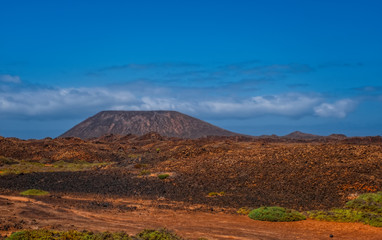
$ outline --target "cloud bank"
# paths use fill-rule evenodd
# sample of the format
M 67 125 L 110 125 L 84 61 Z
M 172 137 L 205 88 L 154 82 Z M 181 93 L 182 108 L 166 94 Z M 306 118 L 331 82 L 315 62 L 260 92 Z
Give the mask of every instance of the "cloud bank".
M 275 115 L 296 118 L 308 116 L 331 118 L 344 118 L 349 112 L 353 111 L 356 105 L 356 101 L 349 99 L 341 99 L 334 101 L 330 101 L 317 93 L 298 93 L 294 92 L 270 95 L 254 95 L 247 97 L 225 97 L 208 94 L 210 90 L 183 88 L 161 88 L 140 82 L 117 86 L 97 87 L 62 88 L 35 87 L 31 88 L 28 86 L 6 91 L 0 89 L 0 118 L 42 118 L 57 119 L 64 118 L 85 117 L 102 110 L 174 110 L 200 117 L 233 119 L 238 118 L 251 118 L 264 115 Z
M 353 111 L 356 106 L 357 103 L 353 100 L 349 99 L 342 99 L 332 103 L 323 103 L 318 106 L 314 107 L 315 114 L 321 117 L 331 117 L 344 118 L 349 112 Z
M 20 77 L 18 76 L 14 76 L 6 74 L 2 75 L 0 75 L 0 82 L 7 83 L 21 83 Z
M 211 65 L 204 65 L 188 63 L 151 63 L 145 64 L 135 63 L 107 66 L 87 73 L 93 78 L 102 77 L 104 82 L 109 79 L 123 77 L 122 83 L 100 87 L 55 87 L 26 84 L 21 81 L 20 77 L 7 74 L 0 75 L 0 119 L 64 119 L 83 118 L 102 110 L 174 110 L 202 118 L 213 119 L 235 119 L 252 118 L 269 115 L 287 117 L 294 119 L 306 117 L 327 118 L 344 118 L 357 107 L 358 101 L 350 98 L 332 97 L 316 92 L 308 92 L 309 83 L 300 84 L 301 80 L 293 81 L 317 70 L 308 64 L 264 64 L 258 61 L 248 61 L 239 63 L 223 65 L 219 64 Z M 296 89 L 305 89 L 306 92 L 300 92 Z

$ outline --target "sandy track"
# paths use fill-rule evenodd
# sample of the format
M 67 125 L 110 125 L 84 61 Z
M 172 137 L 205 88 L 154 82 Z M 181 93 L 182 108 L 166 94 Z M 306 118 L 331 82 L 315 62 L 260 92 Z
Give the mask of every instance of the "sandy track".
M 245 216 L 222 213 L 211 213 L 182 210 L 161 209 L 151 206 L 149 200 L 117 199 L 111 201 L 137 206 L 134 211 L 119 211 L 115 209 L 84 210 L 75 206 L 49 202 L 49 198 L 31 198 L 15 196 L 0 195 L 0 210 L 2 220 L 7 219 L 16 222 L 23 220 L 22 228 L 28 229 L 45 228 L 50 228 L 63 230 L 72 229 L 98 231 L 124 231 L 130 234 L 134 234 L 145 228 L 151 228 L 166 227 L 186 238 L 196 239 L 200 237 L 211 239 L 329 239 L 331 233 L 334 239 L 363 239 L 378 240 L 382 239 L 382 229 L 356 223 L 334 223 L 309 220 L 291 223 L 274 223 L 254 221 Z M 7 231 L 3 229 L 0 233 L 6 234 L 17 229 L 11 229 Z M 81 201 L 94 201 L 90 198 L 82 198 Z M 76 197 L 67 197 L 66 199 L 76 199 Z

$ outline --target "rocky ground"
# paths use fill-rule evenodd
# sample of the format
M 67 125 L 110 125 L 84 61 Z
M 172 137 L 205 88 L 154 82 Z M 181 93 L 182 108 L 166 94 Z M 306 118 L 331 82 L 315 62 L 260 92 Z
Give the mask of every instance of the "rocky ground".
M 301 210 L 326 209 L 334 207 L 341 207 L 346 201 L 366 192 L 374 192 L 382 190 L 382 141 L 380 137 L 308 140 L 268 138 L 227 137 L 186 140 L 162 137 L 156 134 L 148 134 L 141 137 L 131 136 L 109 136 L 85 141 L 77 138 L 68 138 L 33 140 L 22 140 L 11 138 L 0 138 L 0 156 L 17 161 L 24 160 L 45 164 L 40 171 L 29 172 L 24 170 L 16 174 L 3 174 L 0 178 L 0 194 L 14 196 L 21 191 L 33 188 L 49 191 L 52 195 L 46 200 L 52 205 L 56 200 L 61 205 L 74 206 L 78 209 L 113 209 L 117 211 L 134 211 L 134 205 L 119 205 L 104 199 L 126 198 L 153 201 L 155 208 L 177 211 L 195 211 L 207 214 L 234 214 L 238 208 L 276 205 Z M 105 162 L 109 164 L 100 166 L 96 165 L 87 171 L 48 171 L 50 165 L 58 161 L 71 162 Z M 91 201 L 80 202 L 62 198 L 68 196 L 93 196 Z M 21 220 L 3 219 L 16 229 Z M 0 171 L 4 172 L 8 165 L 5 160 L 0 165 Z M 160 179 L 159 174 L 168 174 L 168 178 Z
M 90 194 L 79 196 L 75 194 L 67 194 L 62 196 L 26 197 L 7 195 L 0 195 L 0 237 L 22 229 L 37 229 L 41 228 L 55 230 L 64 230 L 73 229 L 81 231 L 85 229 L 89 231 L 110 231 L 114 232 L 123 231 L 131 235 L 135 234 L 146 228 L 153 229 L 165 227 L 188 239 L 235 239 L 239 240 L 248 239 L 254 240 L 275 239 L 289 240 L 302 239 L 358 239 L 379 240 L 382 233 L 382 229 L 358 223 L 338 223 L 309 220 L 286 223 L 277 223 L 254 221 L 246 216 L 221 212 L 207 212 L 197 210 L 205 206 L 184 204 L 165 200 L 146 200 L 127 198 L 101 198 Z M 170 206 L 176 206 L 176 211 Z

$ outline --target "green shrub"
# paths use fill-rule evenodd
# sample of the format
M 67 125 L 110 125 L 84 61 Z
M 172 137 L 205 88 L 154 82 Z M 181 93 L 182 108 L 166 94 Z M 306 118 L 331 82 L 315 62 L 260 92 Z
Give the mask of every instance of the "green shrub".
M 22 192 L 20 192 L 20 195 L 29 196 L 37 196 L 48 195 L 49 193 L 49 192 L 41 190 L 35 189 L 30 189 Z
M 88 231 L 81 232 L 73 230 L 67 231 L 56 231 L 40 229 L 41 230 L 30 230 L 20 231 L 12 234 L 7 240 L 33 240 L 37 239 L 46 240 L 50 239 L 59 240 L 65 240 L 69 239 L 80 240 L 133 240 L 125 233 L 112 233 L 106 232 L 100 233 L 86 232 Z
M 225 192 L 221 191 L 223 192 L 212 192 L 208 193 L 209 198 L 210 197 L 223 196 L 225 195 Z
M 166 229 L 150 230 L 145 230 L 141 232 L 136 235 L 131 237 L 127 234 L 123 232 L 115 233 L 106 232 L 96 233 L 85 231 L 78 231 L 74 230 L 66 231 L 56 231 L 50 230 L 40 229 L 38 230 L 25 230 L 13 233 L 6 239 L 9 240 L 48 240 L 52 239 L 57 240 L 67 240 L 71 239 L 76 240 L 183 240 L 183 239 L 170 231 Z
M 305 220 L 306 218 L 305 216 L 294 210 L 275 206 L 273 207 L 262 207 L 252 210 L 248 215 L 251 219 L 263 221 L 280 222 L 285 222 L 296 221 Z
M 341 222 L 360 222 L 371 225 L 372 226 L 378 227 L 382 227 L 382 215 L 378 214 L 350 209 L 331 209 L 333 210 L 323 211 L 312 211 L 308 212 L 310 218 L 312 218 L 318 220 L 330 221 Z
M 379 193 L 368 193 L 360 195 L 359 197 L 346 203 L 345 208 L 361 210 L 362 211 L 372 212 L 382 214 L 382 192 L 377 192 Z
M 361 222 L 373 226 L 378 227 L 382 227 L 382 191 L 377 193 L 368 193 L 360 195 L 359 197 L 346 203 L 344 208 L 338 208 L 329 210 L 313 211 L 308 211 L 308 216 L 313 219 L 329 221 L 344 222 Z
M 169 177 L 171 175 L 167 174 L 159 174 L 158 177 L 160 179 L 165 179 Z
M 182 238 L 173 233 L 168 230 L 164 228 L 163 229 L 153 230 L 145 230 L 137 234 L 138 239 L 145 240 L 182 240 Z

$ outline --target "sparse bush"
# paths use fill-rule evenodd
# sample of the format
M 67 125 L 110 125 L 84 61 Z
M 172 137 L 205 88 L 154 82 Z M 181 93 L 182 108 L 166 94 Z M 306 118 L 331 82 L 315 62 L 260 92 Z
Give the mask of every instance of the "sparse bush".
M 147 168 L 147 166 L 149 165 L 145 164 L 138 163 L 134 165 L 134 168 L 139 169 L 143 168 Z
M 130 154 L 129 153 L 128 158 L 133 159 L 138 159 L 143 155 L 141 154 Z
M 253 211 L 253 208 L 243 207 L 239 209 L 238 208 L 237 213 L 243 215 L 247 215 L 249 214 L 252 209 Z
M 170 175 L 168 174 L 160 174 L 159 173 L 158 178 L 163 180 L 164 179 L 168 178 Z
M 145 230 L 137 234 L 138 239 L 143 240 L 181 240 L 183 239 L 170 231 L 164 228 L 163 229 L 153 230 Z
M 251 219 L 263 221 L 280 222 L 287 222 L 305 220 L 306 218 L 305 216 L 294 210 L 275 206 L 273 207 L 262 207 L 252 210 L 248 215 Z
M 41 230 L 26 230 L 13 233 L 7 240 L 29 240 L 46 239 L 65 240 L 69 239 L 82 240 L 133 240 L 125 233 L 112 233 L 108 232 L 98 233 L 89 232 L 85 231 L 81 232 L 73 230 L 67 231 L 56 231 L 40 229 Z
M 18 162 L 14 159 L 2 156 L 0 156 L 0 166 L 7 165 L 17 164 Z
M 369 193 L 363 194 L 359 196 L 355 199 L 350 201 L 345 204 L 345 208 L 361 210 L 362 211 L 372 212 L 382 214 L 382 192 L 377 192 L 379 193 Z
M 22 192 L 20 192 L 20 195 L 29 196 L 39 196 L 48 195 L 49 193 L 49 192 L 41 190 L 35 189 L 30 189 Z
M 46 172 L 69 171 L 84 171 L 92 169 L 96 167 L 108 166 L 112 166 L 112 163 L 108 163 L 104 162 L 100 163 L 91 163 L 83 161 L 68 162 L 64 161 L 58 161 L 50 163 L 45 163 L 33 160 L 20 160 L 18 162 L 1 167 L 0 171 L 0 175 L 13 174 L 27 173 L 36 172 Z
M 41 229 L 37 230 L 25 230 L 13 233 L 7 240 L 31 240 L 44 239 L 65 240 L 69 239 L 82 240 L 183 240 L 183 239 L 170 231 L 166 229 L 150 230 L 145 230 L 141 232 L 136 235 L 131 237 L 127 234 L 123 232 L 115 233 L 106 232 L 96 233 L 85 231 L 78 231 L 74 230 L 66 231 L 56 231 Z
M 342 222 L 361 222 L 373 226 L 378 227 L 382 227 L 382 191 L 377 193 L 367 193 L 361 195 L 355 199 L 350 201 L 345 204 L 344 208 L 340 209 L 323 210 L 319 211 L 309 211 L 308 213 L 309 217 L 315 219 L 320 220 Z
M 221 191 L 223 192 L 211 192 L 207 195 L 210 197 L 223 196 L 225 195 L 225 192 Z
M 141 169 L 140 175 L 149 175 L 151 172 L 148 170 L 144 170 L 146 169 L 142 170 Z

